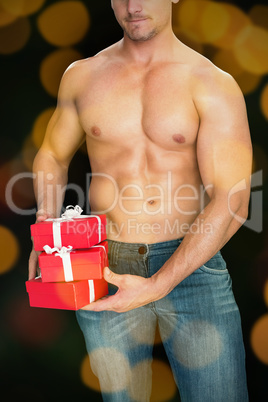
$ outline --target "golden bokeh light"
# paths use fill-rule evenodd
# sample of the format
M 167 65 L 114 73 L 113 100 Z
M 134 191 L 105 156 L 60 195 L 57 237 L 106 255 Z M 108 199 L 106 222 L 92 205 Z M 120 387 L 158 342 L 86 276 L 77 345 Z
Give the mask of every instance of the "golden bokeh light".
M 178 360 L 179 363 L 191 370 L 200 369 L 201 367 L 205 367 L 217 361 L 223 350 L 223 343 L 222 336 L 215 325 L 207 321 L 203 320 L 193 319 L 185 323 L 177 329 L 173 340 L 173 357 Z M 190 349 L 192 353 L 188 353 Z
M 162 402 L 167 401 L 171 399 L 176 395 L 177 389 L 172 372 L 168 364 L 160 360 L 155 359 L 152 364 L 152 387 L 151 402 Z
M 27 18 L 16 19 L 13 23 L 0 28 L 0 54 L 9 54 L 14 53 L 20 50 L 25 46 L 28 41 L 30 37 L 31 31 L 31 27 L 29 22 Z
M 178 25 L 183 33 L 197 43 L 202 41 L 200 37 L 198 18 L 201 12 L 205 6 L 206 1 L 202 0 L 199 1 L 195 0 L 188 0 L 188 1 L 180 3 L 178 8 L 176 9 L 176 13 L 174 13 L 174 17 L 175 25 Z
M 173 376 L 172 372 L 168 364 L 160 360 L 156 359 L 152 363 L 152 392 L 150 400 L 152 402 L 162 402 L 167 401 L 173 398 L 177 391 L 176 385 Z M 101 392 L 101 390 L 98 378 L 95 376 L 91 368 L 88 355 L 86 355 L 83 360 L 81 366 L 80 373 L 83 384 L 97 392 Z M 132 368 L 133 375 L 138 378 L 140 374 L 145 371 L 143 370 L 148 368 L 148 363 L 149 362 L 145 361 L 138 364 Z M 141 400 L 136 393 L 135 395 L 130 395 L 136 400 Z M 149 384 L 144 384 L 145 388 Z M 131 394 L 131 389 L 129 391 Z
M 203 12 L 200 19 L 200 26 L 204 44 L 205 43 L 213 43 L 223 37 L 228 30 L 230 20 L 230 16 L 222 4 L 218 3 L 207 2 L 208 4 L 204 7 Z
M 19 245 L 18 241 L 16 237 L 12 232 L 11 230 L 3 226 L 0 226 L 0 251 L 1 257 L 0 270 L 0 274 L 3 274 L 11 270 L 14 266 L 18 258 L 19 254 Z
M 231 49 L 234 45 L 236 39 L 238 35 L 242 30 L 251 25 L 251 21 L 247 14 L 245 13 L 239 8 L 234 5 L 226 3 L 222 3 L 221 5 L 224 9 L 226 14 L 228 14 L 228 25 L 222 35 L 218 39 L 214 40 L 213 44 L 218 47 L 227 49 Z M 221 17 L 219 14 L 218 18 L 220 19 Z M 210 17 L 214 18 L 213 16 Z
M 262 27 L 268 29 L 268 6 L 258 4 L 254 6 L 253 6 L 249 12 L 249 16 L 254 24 Z
M 4 9 L 2 7 L 0 3 L 0 27 L 7 25 L 15 21 L 17 17 L 17 16 L 8 12 Z
M 151 374 L 152 374 L 151 369 L 151 359 L 143 359 L 131 368 L 131 378 L 129 383 L 128 390 L 129 400 L 137 402 L 151 401 L 150 395 L 151 396 L 152 381 Z
M 55 51 L 50 54 L 42 61 L 40 69 L 40 76 L 42 84 L 48 93 L 53 97 L 57 97 L 60 81 L 63 74 L 67 67 L 73 62 L 77 60 L 82 58 L 81 53 L 71 48 L 64 48 Z
M 252 329 L 251 334 L 250 341 L 251 339 L 251 345 L 254 352 L 258 359 L 265 364 L 268 364 L 268 314 L 265 314 L 256 321 Z
M 174 16 L 174 20 L 178 25 L 183 33 L 187 36 L 193 40 L 197 42 L 202 42 L 202 39 L 200 37 L 199 22 L 199 18 L 201 13 L 205 7 L 208 1 L 202 0 L 189 0 L 186 2 L 181 2 L 176 10 L 176 14 Z
M 239 75 L 244 71 L 240 64 L 237 61 L 232 51 L 228 49 L 221 49 L 216 53 L 212 59 L 213 63 L 218 67 L 224 71 L 228 72 L 230 74 L 234 77 L 238 76 Z
M 246 95 L 256 90 L 261 80 L 261 76 L 249 73 L 250 72 L 244 71 L 242 67 L 238 62 L 232 50 L 226 49 L 220 49 L 214 56 L 212 59 L 213 63 L 218 67 L 232 75 L 238 84 L 242 91 L 244 95 Z
M 42 14 L 39 16 L 37 21 L 40 32 L 47 42 L 57 46 L 71 46 L 81 41 L 88 31 L 90 24 L 90 18 L 87 9 L 83 3 L 79 1 L 61 1 L 53 4 L 44 10 Z
M 174 397 L 177 391 L 172 372 L 168 363 L 158 359 L 154 359 L 151 363 L 151 359 L 144 359 L 131 368 L 132 376 L 132 380 L 129 384 L 128 391 L 131 400 L 138 402 L 143 402 L 149 400 L 152 402 L 163 402 L 168 401 Z M 152 383 L 150 380 L 150 367 L 152 370 Z
M 207 44 L 211 44 L 223 48 L 230 48 L 232 47 L 239 32 L 247 26 L 251 24 L 250 18 L 241 10 L 236 6 L 222 2 L 217 3 L 207 0 L 190 0 L 180 3 L 175 10 L 174 25 L 179 27 L 184 34 L 196 42 Z
M 49 108 L 45 110 L 44 110 L 36 119 L 33 126 L 32 135 L 33 145 L 34 143 L 35 147 L 39 149 L 42 144 L 45 134 L 48 123 L 54 112 L 55 108 Z
M 92 389 L 96 391 L 100 392 L 100 387 L 98 378 L 96 377 L 92 371 L 90 364 L 89 357 L 90 356 L 86 355 L 83 360 L 81 366 L 80 373 L 83 384 Z
M 261 82 L 261 78 L 263 78 L 259 75 L 253 74 L 249 72 L 245 71 L 242 72 L 242 73 L 235 77 L 237 82 L 241 89 L 244 95 L 247 95 L 255 91 L 258 87 Z
M 244 69 L 249 72 L 257 75 L 261 75 L 268 72 L 268 31 L 262 28 L 253 25 L 247 27 L 243 30 L 240 33 L 236 38 L 234 50 L 236 59 Z
M 268 85 L 267 83 L 263 90 L 261 95 L 260 102 L 261 110 L 266 119 L 268 120 Z
M 90 359 L 93 372 L 97 373 L 100 382 L 100 386 L 103 392 L 108 393 L 112 393 L 119 392 L 126 389 L 130 381 L 131 377 L 131 369 L 128 358 L 124 354 L 123 352 L 112 347 L 100 347 L 95 349 L 90 352 Z M 108 368 L 104 363 L 105 359 L 108 362 L 114 362 L 114 370 L 110 370 L 108 376 L 107 373 Z
M 44 4 L 46 0 L 0 0 L 0 4 L 5 11 L 16 16 L 24 16 L 32 14 L 38 11 Z

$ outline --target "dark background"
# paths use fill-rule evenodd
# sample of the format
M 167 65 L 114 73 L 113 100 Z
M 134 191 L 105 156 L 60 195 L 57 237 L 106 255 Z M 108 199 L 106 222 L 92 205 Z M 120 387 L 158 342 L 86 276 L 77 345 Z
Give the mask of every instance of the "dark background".
M 17 173 L 31 171 L 31 164 L 37 148 L 33 142 L 31 135 L 36 118 L 46 109 L 56 107 L 56 97 L 48 93 L 40 81 L 40 65 L 46 56 L 57 49 L 55 45 L 48 43 L 40 33 L 37 24 L 38 17 L 51 5 L 60 1 L 46 0 L 38 10 L 26 16 L 31 28 L 31 33 L 24 47 L 12 53 L 0 52 L 0 87 L 1 91 L 0 104 L 1 115 L 0 126 L 1 143 L 0 148 L 0 186 L 1 190 L 0 203 L 1 208 L 0 247 L 1 257 L 0 268 L 1 336 L 0 340 L 1 376 L 1 400 L 6 400 L 24 397 L 28 400 L 55 401 L 59 398 L 74 398 L 101 401 L 100 394 L 87 386 L 81 378 L 81 365 L 86 355 L 84 342 L 73 312 L 47 309 L 30 308 L 25 287 L 28 257 L 31 249 L 31 244 L 29 227 L 35 220 L 34 213 L 26 216 L 13 212 L 5 198 L 5 189 L 9 180 Z M 267 235 L 267 160 L 268 144 L 267 121 L 261 109 L 260 100 L 263 90 L 268 83 L 267 71 L 261 75 L 255 88 L 245 95 L 254 150 L 254 172 L 263 171 L 263 183 L 252 190 L 261 192 L 263 196 L 263 208 L 258 207 L 263 214 L 263 229 L 257 232 L 246 227 L 242 228 L 223 249 L 223 254 L 228 264 L 233 281 L 234 292 L 241 312 L 247 359 L 248 381 L 251 401 L 268 401 L 268 395 L 268 340 L 267 309 L 268 298 L 267 285 L 268 242 Z M 82 1 L 90 16 L 90 27 L 83 38 L 73 46 L 83 57 L 91 56 L 121 38 L 121 30 L 114 19 L 109 0 Z M 81 148 L 70 165 L 69 183 L 75 183 L 86 190 L 86 174 L 90 169 L 86 153 Z M 21 180 L 15 188 L 13 194 L 16 205 L 25 210 L 35 206 L 31 180 Z M 228 1 L 248 13 L 255 4 L 265 5 L 267 1 Z M 252 340 L 255 335 L 256 324 L 263 320 L 264 325 L 258 333 L 261 351 L 256 354 L 252 345 Z M 161 344 L 157 343 L 155 349 L 155 358 L 167 363 Z M 204 45 L 202 51 L 206 57 L 212 58 L 217 49 L 211 45 Z M 76 204 L 76 195 L 69 191 L 66 196 L 65 205 Z M 8 40 L 4 28 L 0 24 L 0 42 Z M 156 401 L 171 401 L 177 398 L 161 399 L 158 393 L 152 399 Z M 11 255 L 15 255 L 17 250 L 17 256 L 11 264 L 6 263 Z M 10 233 L 13 241 L 9 242 L 5 229 Z M 0 3 L 0 23 L 1 21 L 1 1 Z M 267 59 L 267 53 L 262 56 Z

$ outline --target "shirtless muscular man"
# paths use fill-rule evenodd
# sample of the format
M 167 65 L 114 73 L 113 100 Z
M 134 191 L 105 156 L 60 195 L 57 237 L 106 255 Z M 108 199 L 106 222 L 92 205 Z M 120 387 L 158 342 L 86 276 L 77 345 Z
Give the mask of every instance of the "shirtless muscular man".
M 104 277 L 109 283 L 109 296 L 93 303 L 78 311 L 77 318 L 83 332 L 93 371 L 99 378 L 103 399 L 109 401 L 149 401 L 151 389 L 151 363 L 155 331 L 157 324 L 179 390 L 182 401 L 215 402 L 244 402 L 248 400 L 246 382 L 244 350 L 239 311 L 233 295 L 229 273 L 220 251 L 247 218 L 249 197 L 252 151 L 244 98 L 234 79 L 177 39 L 171 29 L 172 5 L 179 0 L 111 0 L 114 14 L 124 33 L 123 39 L 92 57 L 73 63 L 63 75 L 59 91 L 57 108 L 48 126 L 44 141 L 34 161 L 35 185 L 38 208 L 37 221 L 59 215 L 63 200 L 56 193 L 67 184 L 68 167 L 73 156 L 82 143 L 86 141 L 92 173 L 89 196 L 92 213 L 105 213 L 108 221 L 109 267 L 105 268 Z M 29 265 L 29 279 L 36 277 L 37 255 L 32 250 Z M 38 193 L 38 178 L 41 172 L 50 185 Z

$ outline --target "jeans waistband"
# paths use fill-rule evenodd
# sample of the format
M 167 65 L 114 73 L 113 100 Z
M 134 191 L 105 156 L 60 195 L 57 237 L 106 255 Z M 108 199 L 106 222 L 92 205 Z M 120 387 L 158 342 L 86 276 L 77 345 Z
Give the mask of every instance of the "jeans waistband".
M 115 264 L 119 258 L 130 257 L 137 259 L 145 259 L 149 256 L 158 255 L 162 254 L 165 252 L 173 252 L 177 249 L 181 242 L 182 242 L 183 238 L 162 242 L 146 244 L 147 243 L 133 243 L 121 242 L 112 240 L 108 240 L 109 260 L 111 264 Z

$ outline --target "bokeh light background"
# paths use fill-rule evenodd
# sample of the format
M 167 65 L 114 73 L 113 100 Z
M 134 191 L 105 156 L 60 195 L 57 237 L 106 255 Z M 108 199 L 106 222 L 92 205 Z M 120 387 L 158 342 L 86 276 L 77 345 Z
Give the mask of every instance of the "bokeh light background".
M 91 56 L 121 38 L 121 31 L 114 19 L 109 0 L 68 1 L 40 0 L 0 0 L 0 76 L 1 88 L 0 199 L 0 268 L 1 334 L 0 343 L 1 377 L 0 400 L 17 400 L 22 397 L 30 401 L 52 401 L 75 398 L 82 400 L 101 401 L 98 382 L 91 372 L 82 336 L 75 319 L 74 313 L 69 311 L 30 308 L 24 284 L 27 277 L 27 265 L 31 244 L 29 227 L 34 221 L 35 204 L 30 173 L 34 157 L 42 141 L 47 123 L 55 107 L 59 80 L 66 67 L 74 60 Z M 234 292 L 241 312 L 247 357 L 248 382 L 251 401 L 268 401 L 268 264 L 267 205 L 268 141 L 268 6 L 266 1 L 228 1 L 182 0 L 174 8 L 174 31 L 181 40 L 210 59 L 219 67 L 232 74 L 240 86 L 245 96 L 254 149 L 254 172 L 262 172 L 262 178 L 251 191 L 263 197 L 263 208 L 259 207 L 259 216 L 262 216 L 263 227 L 253 231 L 248 227 L 243 227 L 223 249 L 233 281 Z M 154 355 L 152 401 L 177 401 L 176 390 L 168 363 L 158 336 L 156 336 Z M 83 146 L 72 161 L 69 177 L 70 182 L 86 189 L 86 174 L 91 169 Z M 32 211 L 27 215 L 14 211 L 6 198 L 6 187 L 22 172 L 24 176 L 12 188 L 12 202 L 19 210 Z M 66 196 L 65 205 L 77 203 L 75 192 L 68 190 Z

